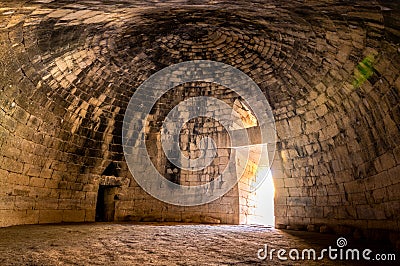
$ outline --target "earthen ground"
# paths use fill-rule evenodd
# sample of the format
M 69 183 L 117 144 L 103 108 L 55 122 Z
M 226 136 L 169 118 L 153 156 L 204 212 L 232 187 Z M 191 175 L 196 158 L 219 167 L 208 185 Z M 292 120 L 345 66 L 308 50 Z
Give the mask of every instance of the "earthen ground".
M 88 224 L 30 225 L 0 228 L 0 265 L 329 265 L 377 265 L 371 264 L 340 261 L 333 261 L 326 259 L 322 261 L 279 261 L 275 256 L 273 260 L 260 261 L 257 257 L 257 251 L 266 244 L 271 248 L 298 249 L 313 248 L 318 251 L 329 246 L 336 247 L 336 240 L 338 236 L 327 234 L 293 231 L 283 231 L 268 227 L 245 225 L 236 226 L 226 225 L 168 224 L 96 223 Z M 348 239 L 349 247 L 353 245 L 364 249 L 369 248 L 375 251 L 382 249 L 381 245 Z M 378 265 L 390 265 L 388 262 Z

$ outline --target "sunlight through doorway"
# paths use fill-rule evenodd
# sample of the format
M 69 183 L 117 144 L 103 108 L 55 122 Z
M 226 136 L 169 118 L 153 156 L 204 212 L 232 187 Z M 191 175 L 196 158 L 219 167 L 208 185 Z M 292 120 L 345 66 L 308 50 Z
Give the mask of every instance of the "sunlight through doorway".
M 255 203 L 254 214 L 249 220 L 249 223 L 254 224 L 267 225 L 274 226 L 275 219 L 274 214 L 274 186 L 271 171 L 267 167 L 263 169 L 258 168 L 257 175 L 266 175 L 266 178 L 254 193 L 254 199 Z

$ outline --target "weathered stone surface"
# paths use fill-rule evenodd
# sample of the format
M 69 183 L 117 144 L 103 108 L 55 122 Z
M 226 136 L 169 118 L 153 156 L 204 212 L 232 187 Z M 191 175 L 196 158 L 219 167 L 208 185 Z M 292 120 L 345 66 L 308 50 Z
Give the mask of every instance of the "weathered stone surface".
M 307 225 L 307 231 L 312 232 L 319 232 L 320 230 L 319 226 L 314 224 L 311 224 Z
M 256 253 L 267 245 L 269 250 L 295 248 L 299 250 L 313 249 L 318 252 L 331 246 L 336 247 L 337 236 L 326 234 L 322 235 L 316 233 L 293 231 L 283 231 L 260 226 L 194 225 L 170 224 L 120 224 L 100 223 L 95 224 L 24 226 L 4 228 L 0 231 L 0 251 L 2 255 L 2 261 L 4 265 L 30 265 L 34 264 L 45 265 L 79 264 L 86 265 L 135 265 L 139 264 L 150 265 L 168 265 L 175 264 L 198 265 L 222 265 L 226 264 L 253 265 L 281 265 L 282 261 L 278 259 L 275 251 L 272 259 L 259 260 Z M 388 243 L 374 242 L 368 242 L 347 238 L 349 246 L 363 250 L 367 248 L 375 252 L 387 251 Z M 298 261 L 288 260 L 282 263 L 293 264 L 305 264 L 313 266 L 322 265 L 331 266 L 338 265 L 338 260 L 331 260 L 325 255 L 323 260 L 316 260 Z M 365 261 L 346 261 L 342 260 L 340 265 L 365 265 Z M 386 261 L 386 265 L 396 265 Z M 28 235 L 36 237 L 26 237 Z
M 320 226 L 320 230 L 319 228 L 320 233 L 332 233 L 332 229 L 328 226 L 327 225 L 324 225 Z
M 204 222 L 199 217 L 212 217 L 222 223 L 246 223 L 254 213 L 254 195 L 248 193 L 257 165 L 251 162 L 246 165 L 245 178 L 224 197 L 208 205 L 190 208 L 172 206 L 153 199 L 137 185 L 130 173 L 123 156 L 121 129 L 127 105 L 136 88 L 152 74 L 166 66 L 189 60 L 208 59 L 232 65 L 250 76 L 259 86 L 270 102 L 276 122 L 278 148 L 272 169 L 275 185 L 276 227 L 307 227 L 313 224 L 326 224 L 334 229 L 336 225 L 345 224 L 354 228 L 399 231 L 400 195 L 400 103 L 399 7 L 396 1 L 363 2 L 359 5 L 352 2 L 332 2 L 276 1 L 273 6 L 261 2 L 237 1 L 230 3 L 219 1 L 205 2 L 200 5 L 185 1 L 165 2 L 126 1 L 117 5 L 112 1 L 88 1 L 76 4 L 59 1 L 18 1 L 0 2 L 0 226 L 31 223 L 95 221 L 99 186 L 113 186 L 114 220 L 193 221 Z M 220 98 L 235 109 L 246 127 L 253 144 L 260 140 L 256 132 L 258 122 L 241 97 L 221 85 L 199 82 L 178 86 L 160 98 L 148 120 L 148 150 L 158 171 L 171 181 L 189 186 L 207 183 L 225 170 L 230 153 L 228 136 L 219 122 L 203 118 L 192 119 L 182 130 L 180 141 L 182 151 L 193 159 L 199 155 L 199 137 L 212 136 L 223 148 L 217 150 L 218 156 L 211 165 L 195 173 L 177 168 L 167 162 L 160 145 L 160 124 L 170 109 L 183 100 L 200 95 Z M 105 176 L 114 176 L 113 182 Z M 178 73 L 171 80 L 178 80 Z

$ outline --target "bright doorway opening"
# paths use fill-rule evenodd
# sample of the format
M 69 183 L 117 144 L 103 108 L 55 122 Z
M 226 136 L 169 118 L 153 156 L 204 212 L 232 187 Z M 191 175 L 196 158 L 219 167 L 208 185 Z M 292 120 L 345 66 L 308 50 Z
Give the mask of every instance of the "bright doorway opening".
M 265 166 L 265 168 L 258 169 L 257 174 L 260 178 L 264 177 L 265 179 L 258 187 L 253 193 L 254 193 L 253 197 L 255 205 L 254 210 L 254 215 L 249 217 L 248 223 L 253 224 L 258 224 L 263 225 L 274 226 L 275 222 L 274 209 L 274 197 L 275 191 L 271 172 L 269 168 Z

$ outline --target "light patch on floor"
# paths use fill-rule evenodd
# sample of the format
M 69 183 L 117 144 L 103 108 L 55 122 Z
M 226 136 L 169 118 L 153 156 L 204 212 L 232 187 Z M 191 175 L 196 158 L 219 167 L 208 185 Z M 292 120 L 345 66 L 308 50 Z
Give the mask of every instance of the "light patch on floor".
M 319 251 L 330 246 L 336 246 L 337 236 L 324 234 L 296 231 L 283 231 L 264 226 L 237 225 L 171 224 L 92 223 L 88 224 L 32 225 L 0 228 L 0 265 L 106 265 L 250 265 L 324 265 L 328 266 L 345 265 L 366 265 L 362 262 L 332 261 L 326 258 L 321 261 L 281 261 L 274 255 L 272 260 L 260 260 L 257 256 L 257 252 L 267 244 L 270 249 L 300 249 L 313 248 Z M 362 247 L 377 250 L 371 243 L 361 242 Z M 357 243 L 353 240 L 348 239 L 349 247 Z

